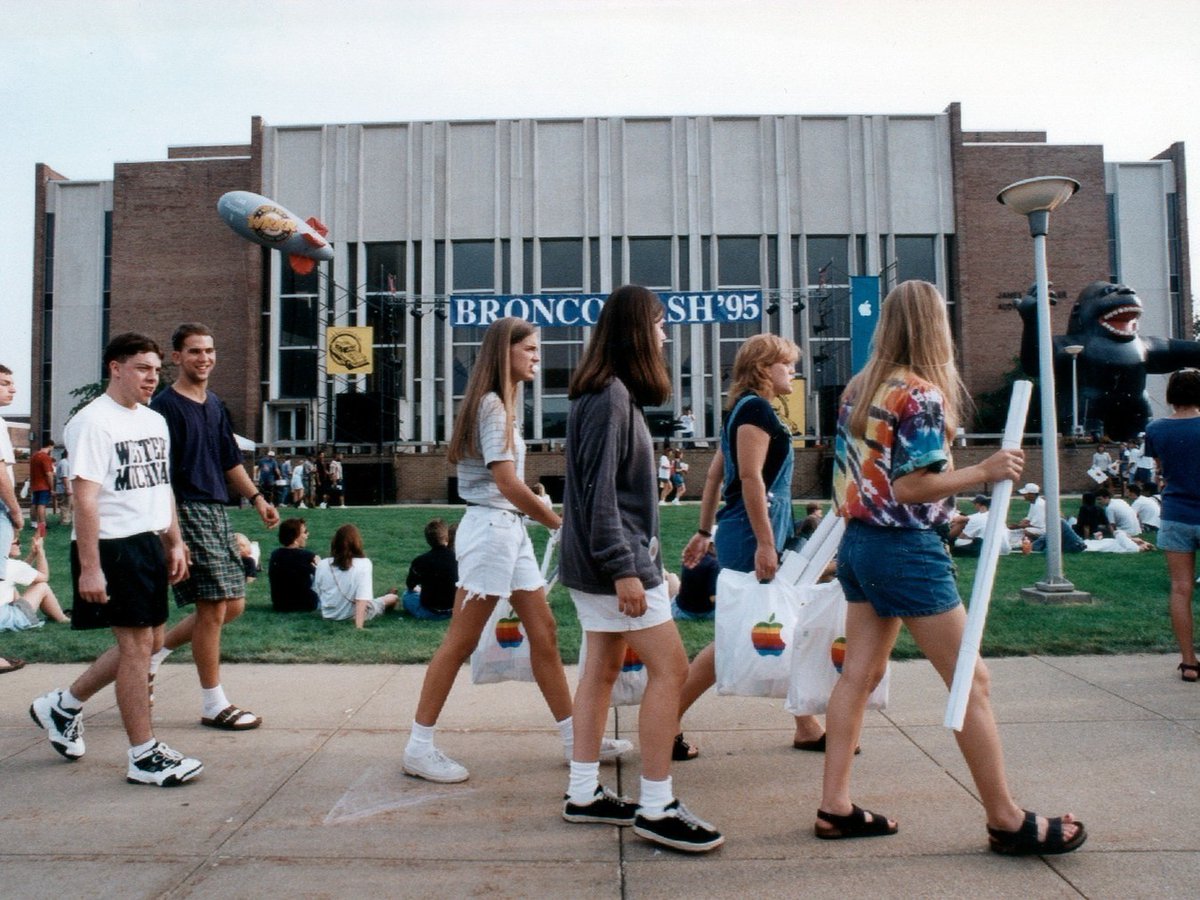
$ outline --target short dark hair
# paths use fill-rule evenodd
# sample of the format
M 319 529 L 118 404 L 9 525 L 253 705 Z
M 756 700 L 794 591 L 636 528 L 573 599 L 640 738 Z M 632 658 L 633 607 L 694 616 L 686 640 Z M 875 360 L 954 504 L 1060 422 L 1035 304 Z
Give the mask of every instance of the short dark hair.
M 1111 498 L 1111 493 L 1109 489 L 1105 487 L 1100 487 L 1093 493 L 1097 500 L 1104 498 Z
M 431 548 L 436 548 L 448 543 L 449 535 L 449 529 L 445 521 L 439 518 L 428 521 L 424 529 L 424 537 Z
M 296 541 L 306 523 L 306 519 L 293 517 L 283 520 L 279 526 L 278 538 L 281 545 L 288 546 Z
M 5 374 L 9 375 L 13 374 L 11 369 L 5 365 L 0 364 L 0 374 Z
M 161 358 L 163 353 L 157 342 L 145 334 L 130 331 L 121 333 L 111 338 L 104 349 L 102 362 L 106 375 L 108 367 L 111 362 L 123 362 L 130 357 L 143 353 L 151 352 L 157 354 Z
M 1192 368 L 1183 368 L 1172 373 L 1169 379 L 1166 391 L 1166 402 L 1175 407 L 1200 406 L 1200 369 Z
M 177 327 L 172 336 L 172 349 L 177 352 L 182 350 L 184 344 L 188 337 L 196 335 L 212 337 L 212 332 L 205 324 L 196 322 L 184 323 Z

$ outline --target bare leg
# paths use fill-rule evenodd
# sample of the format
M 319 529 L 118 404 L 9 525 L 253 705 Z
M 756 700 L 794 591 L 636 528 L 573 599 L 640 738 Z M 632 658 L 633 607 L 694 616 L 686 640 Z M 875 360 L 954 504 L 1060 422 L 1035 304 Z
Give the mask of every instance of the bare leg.
M 428 666 L 414 718 L 419 725 L 432 726 L 436 724 L 460 667 L 474 649 L 498 598 L 493 596 L 465 601 L 466 591 L 460 587 L 456 594 L 454 607 L 446 635 Z
M 1172 627 L 1181 652 L 1182 662 L 1189 665 L 1197 664 L 1194 642 L 1194 631 L 1192 607 L 1195 573 L 1195 554 L 1191 552 L 1181 552 L 1165 551 L 1165 556 L 1170 577 L 1169 613 Z
M 69 622 L 56 596 L 48 584 L 44 582 L 40 582 L 29 587 L 22 597 L 36 610 L 40 609 L 52 620 L 59 623 Z
M 1024 820 L 1024 812 L 1014 801 L 1008 789 L 1002 746 L 990 702 L 990 677 L 981 660 L 976 666 L 962 731 L 956 733 L 956 740 L 967 764 L 987 814 L 987 825 L 1010 832 L 1019 829 Z M 949 611 L 938 615 L 905 619 L 906 624 L 922 652 L 931 661 L 948 688 L 952 682 L 966 619 L 964 608 L 960 605 Z M 1070 840 L 1077 830 L 1066 824 L 1063 831 L 1063 840 Z M 1045 818 L 1039 818 L 1039 837 L 1044 837 L 1047 826 Z M 1069 814 L 1063 818 L 1067 824 L 1075 821 Z M 847 646 L 851 639 L 848 633 Z
M 114 627 L 120 653 L 115 682 L 116 697 L 122 720 L 131 746 L 136 746 L 152 739 L 153 733 L 148 695 L 146 688 L 146 676 L 154 643 L 153 629 Z
M 639 713 L 639 745 L 642 758 L 642 776 L 649 780 L 660 781 L 669 777 L 674 738 L 679 729 L 678 712 L 681 692 L 687 675 L 688 665 L 687 656 L 675 624 L 672 620 L 647 629 L 623 633 L 624 640 L 631 646 L 646 666 L 648 678 Z
M 556 722 L 572 716 L 572 700 L 558 647 L 556 624 L 554 617 L 546 601 L 544 588 L 533 592 L 514 591 L 510 599 L 514 610 L 520 618 L 530 641 L 531 666 L 536 681 Z
M 623 633 L 599 632 L 587 632 L 588 649 L 584 669 L 580 674 L 574 701 L 574 735 L 573 760 L 577 762 L 597 762 L 607 719 L 613 685 L 619 674 L 626 645 Z
M 220 684 L 220 645 L 221 629 L 225 623 L 233 621 L 241 615 L 245 606 L 244 597 L 217 601 L 200 601 L 196 603 L 194 612 L 173 627 L 165 636 L 163 645 L 172 650 L 190 642 L 201 686 L 204 690 L 216 687 Z

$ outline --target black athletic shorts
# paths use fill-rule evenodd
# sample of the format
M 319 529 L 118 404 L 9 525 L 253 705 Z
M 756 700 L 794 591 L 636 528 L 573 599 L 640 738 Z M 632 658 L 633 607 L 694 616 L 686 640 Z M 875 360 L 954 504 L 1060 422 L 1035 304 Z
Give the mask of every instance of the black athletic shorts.
M 142 533 L 124 538 L 99 540 L 100 563 L 107 582 L 108 602 L 103 604 L 84 601 L 79 594 L 78 586 L 81 569 L 76 542 L 72 541 L 70 556 L 74 597 L 72 630 L 85 630 L 113 627 L 154 627 L 165 623 L 168 617 L 168 569 L 164 547 L 156 533 Z

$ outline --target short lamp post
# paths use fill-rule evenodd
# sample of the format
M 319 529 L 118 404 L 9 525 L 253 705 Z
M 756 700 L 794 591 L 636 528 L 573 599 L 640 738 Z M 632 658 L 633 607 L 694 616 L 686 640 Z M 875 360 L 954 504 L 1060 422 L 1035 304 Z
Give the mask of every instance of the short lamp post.
M 997 200 L 1018 214 L 1027 217 L 1033 242 L 1036 280 L 1041 422 L 1042 430 L 1044 495 L 1046 507 L 1046 575 L 1044 580 L 1021 593 L 1051 602 L 1064 602 L 1070 599 L 1091 599 L 1087 594 L 1080 595 L 1063 574 L 1056 404 L 1046 247 L 1050 213 L 1068 200 L 1081 186 L 1075 179 L 1059 176 L 1046 176 L 1022 180 L 1009 185 L 1000 191 Z
M 1077 363 L 1078 356 L 1084 349 L 1084 345 L 1073 344 L 1062 348 L 1071 356 L 1072 364 L 1072 433 L 1077 439 L 1082 431 L 1079 420 L 1078 399 L 1079 401 L 1078 386 Z

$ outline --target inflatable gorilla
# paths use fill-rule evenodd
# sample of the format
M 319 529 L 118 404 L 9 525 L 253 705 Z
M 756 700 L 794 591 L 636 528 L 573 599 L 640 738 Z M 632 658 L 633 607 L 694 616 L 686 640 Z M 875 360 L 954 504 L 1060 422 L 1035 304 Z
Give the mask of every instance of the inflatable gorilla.
M 1143 305 L 1132 288 L 1099 280 L 1082 289 L 1068 321 L 1067 334 L 1053 337 L 1054 373 L 1057 387 L 1056 402 L 1061 433 L 1071 433 L 1072 387 L 1071 357 L 1064 348 L 1080 344 L 1084 349 L 1077 356 L 1080 424 L 1086 433 L 1101 433 L 1114 440 L 1130 440 L 1143 431 L 1152 411 L 1145 388 L 1147 374 L 1165 374 L 1182 367 L 1200 366 L 1200 341 L 1143 337 L 1137 333 Z M 1027 376 L 1036 377 L 1039 371 L 1035 288 L 1031 289 L 1017 306 L 1023 321 L 1021 364 Z

